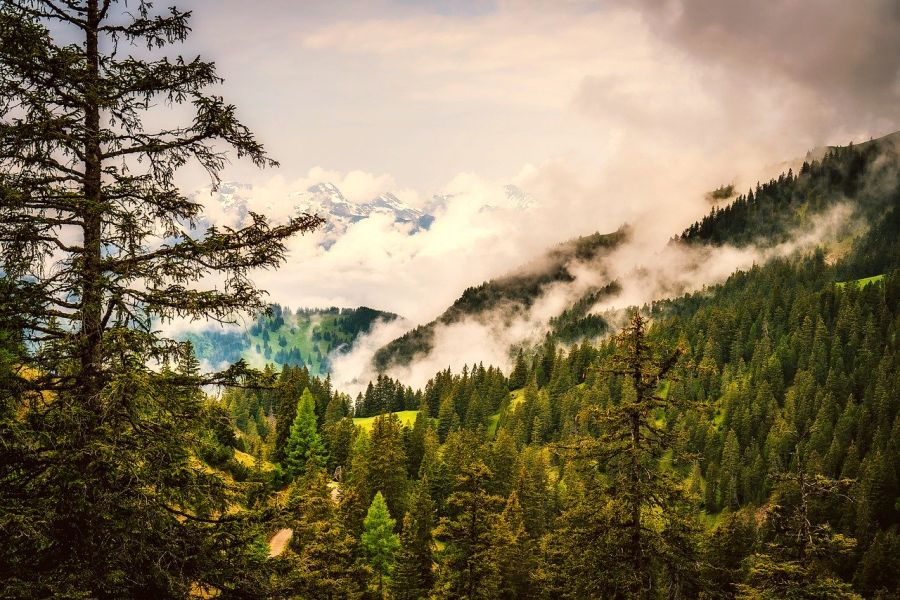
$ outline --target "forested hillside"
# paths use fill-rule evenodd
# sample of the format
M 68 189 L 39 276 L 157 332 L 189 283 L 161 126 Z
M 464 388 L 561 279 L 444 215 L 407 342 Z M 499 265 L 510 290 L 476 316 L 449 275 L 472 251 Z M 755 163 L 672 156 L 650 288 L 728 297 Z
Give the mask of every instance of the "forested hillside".
M 420 391 L 382 376 L 354 400 L 300 371 L 285 375 L 277 393 L 231 392 L 225 404 L 276 424 L 256 449 L 275 464 L 275 489 L 299 470 L 305 456 L 307 473 L 290 484 L 296 515 L 286 525 L 296 531 L 280 560 L 286 573 L 302 564 L 310 575 L 290 588 L 311 596 L 335 588 L 347 595 L 384 586 L 394 597 L 567 598 L 892 598 L 900 594 L 900 379 L 897 342 L 900 323 L 900 263 L 897 247 L 900 189 L 882 167 L 894 158 L 885 154 L 858 173 L 841 167 L 860 163 L 870 150 L 836 149 L 823 159 L 761 187 L 752 197 L 769 199 L 733 210 L 717 210 L 682 236 L 692 244 L 701 230 L 717 242 L 748 242 L 739 225 L 763 209 L 776 237 L 836 197 L 869 217 L 868 227 L 847 229 L 856 235 L 836 257 L 833 248 L 786 256 L 735 274 L 719 286 L 642 308 L 621 333 L 592 344 L 564 345 L 552 334 L 542 345 L 520 353 L 510 375 L 477 364 L 460 373 L 440 372 Z M 378 514 L 394 522 L 384 542 L 390 561 L 376 560 L 372 544 Z M 324 549 L 303 531 L 329 530 L 345 544 Z M 295 400 L 307 387 L 311 396 L 304 433 Z M 327 496 L 328 484 L 339 499 L 327 513 L 316 512 L 314 499 Z M 363 430 L 350 418 L 383 413 Z M 309 465 L 322 464 L 338 481 L 330 484 Z M 418 410 L 417 419 L 404 425 L 397 414 Z M 842 178 L 863 177 L 868 183 L 854 188 Z M 340 584 L 320 584 L 326 572 Z M 823 187 L 822 176 L 840 188 Z
M 185 333 L 181 338 L 191 342 L 198 359 L 214 366 L 234 364 L 241 359 L 255 365 L 272 364 L 278 366 L 306 366 L 311 374 L 325 376 L 330 370 L 328 358 L 333 351 L 349 351 L 358 336 L 369 331 L 376 321 L 392 321 L 396 315 L 363 307 L 352 309 L 334 307 L 326 309 L 299 309 L 292 311 L 288 308 L 275 304 L 269 306 L 269 311 L 256 317 L 255 321 L 244 331 L 220 331 L 212 330 Z
M 896 136 L 834 149 L 714 210 L 670 242 L 704 246 L 711 256 L 724 245 L 768 247 L 773 257 L 692 294 L 595 314 L 596 305 L 625 282 L 608 281 L 585 291 L 555 318 L 541 342 L 516 349 L 511 372 L 480 361 L 474 344 L 469 367 L 439 371 L 419 389 L 381 373 L 352 397 L 329 378 L 326 358 L 390 315 L 365 308 L 292 311 L 267 303 L 252 274 L 285 266 L 291 238 L 323 227 L 322 218 L 301 212 L 276 223 L 250 211 L 238 227 L 202 226 L 204 206 L 175 185 L 188 162 L 218 183 L 231 153 L 261 168 L 277 165 L 220 94 L 222 82 L 212 62 L 166 54 L 189 40 L 192 13 L 143 1 L 5 0 L 0 4 L 0 541 L 0 598 L 446 599 L 884 599 L 900 597 L 900 171 Z M 430 346 L 436 327 L 469 319 L 511 320 L 531 309 L 549 286 L 575 280 L 571 265 L 596 269 L 629 235 L 627 228 L 564 243 L 511 275 L 468 289 L 440 318 L 381 349 L 379 367 L 412 361 Z M 247 332 L 172 339 L 160 331 L 160 322 L 231 322 L 239 315 L 257 315 Z M 832 219 L 833 236 L 806 244 L 823 218 Z M 165 127 L 151 110 L 173 108 Z
M 590 261 L 598 259 L 615 248 L 627 238 L 628 232 L 624 227 L 614 233 L 606 234 L 597 233 L 571 240 L 552 249 L 544 256 L 505 276 L 466 289 L 456 301 L 435 320 L 412 330 L 378 350 L 374 358 L 376 368 L 382 371 L 393 365 L 406 365 L 418 355 L 426 354 L 433 348 L 435 329 L 440 325 L 449 325 L 466 319 L 510 321 L 526 312 L 543 294 L 548 286 L 554 283 L 573 281 L 574 277 L 569 270 L 573 260 Z M 615 292 L 618 288 L 614 284 L 586 291 L 580 302 L 556 318 L 553 322 L 565 339 L 572 340 L 582 335 L 597 335 L 607 331 L 607 324 L 598 318 L 587 314 L 588 309 L 605 295 Z

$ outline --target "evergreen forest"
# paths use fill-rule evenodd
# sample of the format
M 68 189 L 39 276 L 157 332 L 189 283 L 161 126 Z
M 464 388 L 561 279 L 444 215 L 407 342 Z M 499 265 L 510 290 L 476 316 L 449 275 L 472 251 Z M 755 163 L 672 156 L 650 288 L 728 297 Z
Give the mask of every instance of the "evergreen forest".
M 376 353 L 377 374 L 354 396 L 333 384 L 328 359 L 392 314 L 365 308 L 290 309 L 270 302 L 253 281 L 254 270 L 285 268 L 288 239 L 317 231 L 323 219 L 305 212 L 276 223 L 256 213 L 242 229 L 209 227 L 202 236 L 191 233 L 204 208 L 175 185 L 175 172 L 188 163 L 199 165 L 216 182 L 230 155 L 265 169 L 277 165 L 217 89 L 216 65 L 200 58 L 147 57 L 189 38 L 191 13 L 174 7 L 160 13 L 148 0 L 3 0 L 0 9 L 0 314 L 0 598 L 551 599 L 884 599 L 900 597 L 900 162 L 898 134 L 829 151 L 739 196 L 718 189 L 715 208 L 668 242 L 689 247 L 776 247 L 839 206 L 848 216 L 833 239 L 773 257 L 699 291 L 596 315 L 591 307 L 618 292 L 624 282 L 611 280 L 591 289 L 553 319 L 539 342 L 511 349 L 510 369 L 473 359 L 463 370 L 438 370 L 421 388 L 395 378 L 388 367 L 412 361 L 430 344 L 435 323 L 413 330 Z M 512 314 L 525 310 L 554 282 L 569 281 L 572 257 L 599 262 L 629 236 L 627 226 L 613 233 L 588 235 L 550 249 L 543 269 L 518 271 L 465 291 L 436 324 L 485 315 L 498 306 Z M 234 324 L 238 315 L 251 320 L 246 331 L 164 336 L 157 324 L 175 319 Z M 185 123 L 156 131 L 148 115 L 158 104 L 178 106 Z M 72 33 L 71 43 L 51 34 L 61 27 Z

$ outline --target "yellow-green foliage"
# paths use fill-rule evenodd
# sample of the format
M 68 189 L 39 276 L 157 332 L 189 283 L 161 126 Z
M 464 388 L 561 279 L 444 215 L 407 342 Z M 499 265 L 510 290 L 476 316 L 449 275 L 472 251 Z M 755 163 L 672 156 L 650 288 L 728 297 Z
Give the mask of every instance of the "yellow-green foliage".
M 407 410 L 393 413 L 398 416 L 402 426 L 408 427 L 412 427 L 415 421 L 418 410 Z M 374 420 L 378 417 L 355 418 L 353 419 L 354 425 L 361 427 L 365 431 L 370 431 Z
M 257 459 L 253 456 L 247 453 L 235 449 L 234 456 L 235 460 L 236 460 L 243 465 L 249 468 L 253 468 Z M 274 469 L 274 465 L 270 462 L 264 460 L 260 462 L 260 468 L 264 471 L 269 471 Z
M 855 283 L 858 288 L 862 288 L 870 284 L 879 282 L 884 279 L 884 274 L 874 276 L 847 282 L 837 282 L 836 285 L 838 287 L 842 287 L 850 283 Z

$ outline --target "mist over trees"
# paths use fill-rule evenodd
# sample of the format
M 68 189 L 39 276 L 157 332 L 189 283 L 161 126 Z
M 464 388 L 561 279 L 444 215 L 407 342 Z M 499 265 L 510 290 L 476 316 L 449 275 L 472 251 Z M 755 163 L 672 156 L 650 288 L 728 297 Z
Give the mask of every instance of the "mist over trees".
M 171 598 L 891 598 L 900 595 L 900 377 L 897 343 L 900 320 L 899 186 L 871 186 L 872 171 L 896 168 L 896 149 L 885 142 L 837 149 L 716 209 L 671 242 L 689 244 L 779 243 L 816 212 L 847 201 L 868 226 L 849 230 L 838 246 L 773 259 L 697 293 L 598 316 L 590 310 L 612 287 L 592 291 L 562 313 L 541 342 L 515 349 L 511 372 L 475 361 L 460 371 L 440 370 L 420 390 L 381 373 L 356 398 L 333 386 L 319 359 L 290 361 L 292 316 L 277 305 L 268 312 L 251 273 L 283 264 L 286 240 L 321 223 L 307 214 L 276 225 L 255 214 L 246 228 L 190 231 L 202 208 L 173 185 L 178 168 L 197 163 L 216 181 L 229 152 L 263 167 L 275 164 L 229 104 L 209 91 L 219 80 L 212 62 L 163 55 L 189 35 L 190 12 L 159 11 L 149 2 L 6 0 L 0 7 L 0 482 L 0 597 Z M 288 357 L 256 371 L 240 360 L 222 372 L 203 372 L 192 344 L 162 337 L 156 324 L 174 317 L 228 321 L 240 313 L 257 316 L 249 335 Z M 512 300 L 526 306 L 544 283 L 566 279 L 565 257 L 592 255 L 618 244 L 621 233 L 577 239 L 550 252 L 560 259 L 548 273 L 507 278 L 465 291 L 450 316 Z M 337 312 L 317 342 L 341 342 L 371 325 L 377 311 Z M 184 126 L 148 132 L 152 106 L 170 103 L 194 114 Z M 427 328 L 411 335 L 390 351 L 400 357 L 427 340 Z M 69 44 L 50 34 L 65 29 Z

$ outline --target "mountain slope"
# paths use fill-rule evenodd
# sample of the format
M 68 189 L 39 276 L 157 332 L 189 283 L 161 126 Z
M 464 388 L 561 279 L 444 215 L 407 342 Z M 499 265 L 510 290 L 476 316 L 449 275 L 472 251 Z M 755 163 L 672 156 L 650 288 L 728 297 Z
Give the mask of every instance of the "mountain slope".
M 468 319 L 501 319 L 508 322 L 518 316 L 524 315 L 552 284 L 574 281 L 574 277 L 570 271 L 572 261 L 590 261 L 610 252 L 627 239 L 627 229 L 622 228 L 610 234 L 597 233 L 566 242 L 550 250 L 546 255 L 510 274 L 467 289 L 448 309 L 432 322 L 415 328 L 381 348 L 375 353 L 374 362 L 377 369 L 384 370 L 393 365 L 408 364 L 416 355 L 428 353 L 433 346 L 436 327 L 448 325 Z M 587 334 L 597 334 L 605 330 L 606 325 L 603 321 L 587 315 L 587 310 L 604 295 L 616 291 L 614 284 L 588 290 L 583 294 L 581 302 L 569 312 L 558 317 L 570 334 L 580 327 Z
M 820 159 L 804 163 L 799 173 L 789 172 L 742 195 L 723 208 L 717 207 L 674 239 L 690 245 L 721 245 L 771 247 L 796 239 L 799 235 L 818 236 L 813 230 L 832 209 L 844 205 L 847 210 L 837 216 L 847 220 L 829 225 L 838 231 L 827 245 L 828 260 L 833 263 L 849 252 L 854 242 L 896 202 L 900 140 L 899 132 L 863 144 L 829 148 Z M 410 331 L 378 350 L 374 358 L 374 366 L 381 372 L 395 365 L 409 364 L 416 356 L 427 354 L 433 347 L 437 327 L 470 319 L 508 322 L 526 313 L 553 283 L 572 281 L 570 261 L 591 261 L 626 240 L 627 230 L 606 235 L 596 234 L 565 243 L 551 250 L 542 259 L 511 274 L 468 289 L 437 319 Z M 568 343 L 607 332 L 607 318 L 589 312 L 600 300 L 619 291 L 619 282 L 610 281 L 605 285 L 589 289 L 564 310 L 550 320 L 550 336 L 557 340 Z
M 197 358 L 214 366 L 233 363 L 242 358 L 251 364 L 259 365 L 272 363 L 277 367 L 288 365 L 307 367 L 311 375 L 326 375 L 330 369 L 328 357 L 332 352 L 348 352 L 358 337 L 369 331 L 376 321 L 392 321 L 396 315 L 363 307 L 352 309 L 329 308 L 325 309 L 299 309 L 295 312 L 276 304 L 271 307 L 271 315 L 259 315 L 254 323 L 243 331 L 207 331 L 186 333 L 182 337 L 193 344 Z
M 679 238 L 690 243 L 730 244 L 740 246 L 752 243 L 765 246 L 785 242 L 814 218 L 841 203 L 846 203 L 851 206 L 858 220 L 868 223 L 877 217 L 891 201 L 890 193 L 896 186 L 900 148 L 900 131 L 887 136 L 861 144 L 827 149 L 821 159 L 805 162 L 798 174 L 789 172 L 738 197 L 735 201 L 721 209 L 717 208 L 683 232 Z M 847 237 L 853 237 L 860 232 L 847 231 Z

